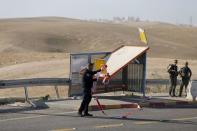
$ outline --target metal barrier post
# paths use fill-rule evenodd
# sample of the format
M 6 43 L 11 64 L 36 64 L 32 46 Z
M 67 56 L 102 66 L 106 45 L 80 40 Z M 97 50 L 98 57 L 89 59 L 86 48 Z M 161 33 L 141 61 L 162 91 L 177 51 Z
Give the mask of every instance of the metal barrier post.
M 28 103 L 29 99 L 27 86 L 24 86 L 25 94 L 25 99 Z
M 29 100 L 28 91 L 28 90 L 27 86 L 24 86 L 25 94 L 25 98 L 26 102 L 30 104 L 32 107 L 37 108 L 37 107 L 34 103 Z
M 143 64 L 144 64 L 143 69 L 143 86 L 142 91 L 144 99 L 145 97 L 146 82 L 146 76 L 147 78 L 146 74 L 147 76 L 146 72 L 147 66 L 146 68 L 147 64 L 146 66 L 147 62 L 147 55 L 148 54 L 144 53 L 144 57 Z
M 59 91 L 58 92 L 58 87 L 59 86 L 55 85 L 55 89 L 57 97 L 58 98 L 60 98 Z

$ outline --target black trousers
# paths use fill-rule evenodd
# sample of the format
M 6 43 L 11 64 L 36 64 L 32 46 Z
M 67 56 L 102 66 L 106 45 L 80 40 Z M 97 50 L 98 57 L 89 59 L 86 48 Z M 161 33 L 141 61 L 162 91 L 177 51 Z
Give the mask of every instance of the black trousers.
M 171 84 L 169 92 L 169 95 L 174 96 L 175 96 L 175 92 L 177 83 L 177 77 L 170 77 Z
M 191 79 L 188 78 L 182 78 L 182 83 L 181 81 L 180 89 L 179 96 L 182 96 L 183 87 L 185 87 L 185 92 L 186 92 L 188 84 L 189 84 L 189 80 Z
M 81 103 L 81 105 L 79 109 L 79 111 L 81 114 L 84 110 L 84 114 L 87 114 L 88 112 L 88 107 L 90 103 L 92 98 L 92 94 L 90 93 L 84 93 L 83 99 Z

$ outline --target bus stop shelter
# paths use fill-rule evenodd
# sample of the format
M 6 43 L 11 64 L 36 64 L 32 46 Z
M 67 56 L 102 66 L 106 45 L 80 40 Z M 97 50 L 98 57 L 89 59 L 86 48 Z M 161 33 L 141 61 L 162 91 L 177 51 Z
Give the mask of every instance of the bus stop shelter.
M 84 53 L 80 53 L 70 54 L 70 76 L 69 76 L 71 81 L 69 87 L 69 93 L 68 91 L 69 96 L 78 96 L 82 95 L 83 91 L 82 84 L 82 75 L 80 75 L 80 70 L 84 68 L 88 65 L 88 63 L 94 62 L 95 59 L 102 59 L 106 60 L 107 67 L 107 71 L 110 75 L 111 76 L 110 81 L 108 85 L 103 85 L 101 80 L 100 79 L 97 83 L 97 89 L 96 93 L 101 93 L 113 91 L 119 91 L 121 90 L 126 91 L 139 92 L 145 95 L 146 79 L 146 64 L 147 50 L 150 48 L 146 46 L 122 46 L 118 48 L 111 52 L 106 52 Z

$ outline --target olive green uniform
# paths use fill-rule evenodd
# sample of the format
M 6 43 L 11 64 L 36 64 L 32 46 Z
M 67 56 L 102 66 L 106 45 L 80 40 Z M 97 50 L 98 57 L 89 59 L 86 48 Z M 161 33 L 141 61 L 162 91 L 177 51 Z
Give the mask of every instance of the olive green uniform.
M 188 84 L 189 84 L 190 79 L 192 75 L 192 72 L 190 68 L 186 66 L 182 68 L 181 69 L 179 72 L 182 79 L 182 83 L 181 81 L 179 96 L 181 97 L 182 95 L 183 87 L 185 87 L 185 92 L 186 92 Z

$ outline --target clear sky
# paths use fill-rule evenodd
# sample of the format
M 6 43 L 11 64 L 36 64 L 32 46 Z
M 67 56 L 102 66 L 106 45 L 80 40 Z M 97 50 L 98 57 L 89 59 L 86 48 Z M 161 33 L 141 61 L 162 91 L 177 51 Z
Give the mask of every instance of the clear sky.
M 125 17 L 129 16 L 140 17 L 141 19 L 155 21 L 160 21 L 173 23 L 184 24 L 190 24 L 190 17 L 192 16 L 194 25 L 197 25 L 197 0 L 0 0 L 0 18 L 32 17 L 39 16 L 57 16 L 74 18 L 87 19 L 92 19 L 99 18 L 110 19 L 114 17 L 114 16 Z

